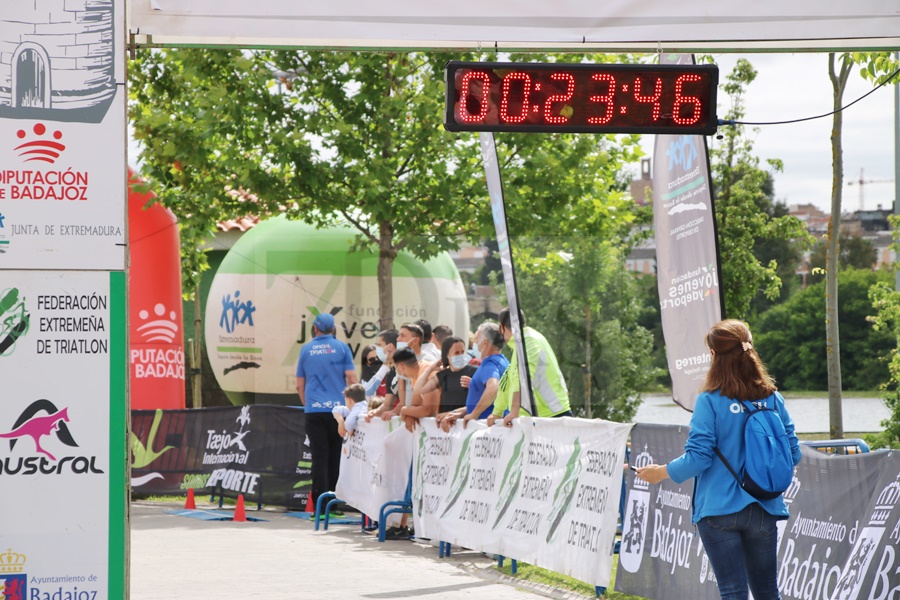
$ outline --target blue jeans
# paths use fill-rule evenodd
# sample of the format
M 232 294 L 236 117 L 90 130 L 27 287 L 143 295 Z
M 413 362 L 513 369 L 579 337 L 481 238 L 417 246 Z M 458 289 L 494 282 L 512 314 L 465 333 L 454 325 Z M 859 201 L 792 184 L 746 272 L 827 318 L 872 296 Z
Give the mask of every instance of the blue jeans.
M 698 531 L 716 577 L 721 600 L 746 600 L 748 596 L 748 584 L 755 600 L 781 600 L 777 585 L 777 519 L 768 513 L 756 502 L 735 513 L 725 515 L 705 517 L 697 523 Z

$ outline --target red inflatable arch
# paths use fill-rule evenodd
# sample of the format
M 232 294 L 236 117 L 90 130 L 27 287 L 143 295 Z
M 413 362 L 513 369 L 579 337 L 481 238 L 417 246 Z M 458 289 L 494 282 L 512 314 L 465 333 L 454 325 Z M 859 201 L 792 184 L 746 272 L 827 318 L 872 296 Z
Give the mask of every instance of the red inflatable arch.
M 180 250 L 177 220 L 171 212 L 160 205 L 144 206 L 156 195 L 151 192 L 139 193 L 133 189 L 140 181 L 137 175 L 129 168 L 128 216 L 130 256 L 129 297 L 129 348 L 131 409 L 185 409 L 185 363 L 184 350 Z

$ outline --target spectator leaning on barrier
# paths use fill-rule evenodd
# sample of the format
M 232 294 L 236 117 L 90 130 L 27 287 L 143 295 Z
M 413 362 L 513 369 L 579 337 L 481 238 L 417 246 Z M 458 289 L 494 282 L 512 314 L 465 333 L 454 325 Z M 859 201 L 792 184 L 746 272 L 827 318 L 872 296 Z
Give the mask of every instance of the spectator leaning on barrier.
M 397 379 L 395 370 L 393 368 L 393 354 L 396 348 L 398 336 L 398 332 L 392 329 L 380 331 L 376 339 L 375 349 L 376 357 L 383 363 L 378 371 L 368 380 L 363 382 L 367 397 L 373 397 L 383 381 L 386 390 L 383 402 L 366 415 L 366 420 L 370 421 L 373 417 L 382 415 L 392 410 L 397 401 L 397 397 L 395 392 Z
M 339 473 L 342 438 L 338 432 L 338 424 L 332 414 L 333 407 L 343 405 L 343 391 L 346 386 L 358 382 L 350 348 L 346 343 L 338 341 L 334 336 L 334 317 L 327 313 L 320 313 L 313 322 L 314 338 L 301 348 L 296 371 L 296 389 L 305 412 L 306 433 L 309 439 L 312 462 L 312 486 L 313 502 L 317 501 L 319 494 L 335 489 Z
M 509 361 L 500 353 L 506 343 L 497 324 L 488 322 L 480 325 L 475 334 L 473 347 L 482 361 L 468 383 L 463 379 L 462 384 L 468 384 L 465 407 L 437 415 L 437 424 L 447 431 L 457 419 L 462 418 L 466 420 L 486 418 L 491 412 L 499 387 L 500 379 L 509 366 Z
M 355 431 L 359 417 L 365 415 L 367 408 L 365 389 L 361 384 L 356 383 L 348 386 L 343 393 L 345 404 L 344 406 L 337 406 L 333 408 L 332 413 L 338 424 L 338 433 L 346 439 L 348 435 L 352 435 Z
M 383 363 L 379 358 L 377 353 L 375 344 L 369 344 L 360 350 L 360 380 L 364 382 L 372 380 L 377 374 Z M 385 390 L 380 384 L 371 395 L 384 395 Z
M 407 428 L 412 429 L 417 419 L 407 413 L 412 406 L 413 393 L 416 383 L 425 373 L 429 371 L 432 363 L 418 358 L 410 347 L 395 351 L 394 362 L 398 377 L 401 381 L 398 390 L 400 401 L 395 413 L 400 416 Z
M 744 432 L 746 401 L 765 404 L 777 412 L 783 424 L 794 466 L 800 462 L 801 453 L 793 422 L 785 407 L 784 400 L 755 350 L 746 324 L 736 320 L 724 320 L 714 326 L 705 338 L 713 359 L 696 401 L 684 454 L 665 465 L 654 464 L 636 468 L 637 476 L 653 485 L 670 477 L 678 484 L 695 477 L 692 516 L 716 577 L 722 599 L 746 599 L 748 584 L 756 600 L 780 599 L 777 577 L 777 521 L 787 519 L 789 514 L 782 496 L 761 500 L 752 496 L 741 486 L 716 454 L 717 449 L 736 468 L 745 463 Z
M 413 393 L 412 405 L 401 410 L 401 416 L 419 419 L 437 415 L 441 410 L 445 412 L 460 408 L 464 410 L 468 391 L 466 386 L 461 382 L 464 377 L 467 381 L 476 372 L 476 368 L 469 364 L 469 357 L 466 353 L 466 344 L 462 339 L 451 336 L 445 339 L 442 345 L 442 356 L 441 361 L 434 363 L 424 371 L 416 383 Z
M 417 418 L 405 416 L 402 411 L 408 408 L 410 404 L 407 398 L 411 401 L 412 393 L 407 397 L 404 390 L 408 388 L 413 389 L 417 381 L 431 365 L 431 363 L 419 360 L 412 348 L 403 348 L 396 351 L 393 356 L 394 364 L 398 377 L 401 381 L 399 386 L 400 394 L 399 413 L 407 428 L 412 429 Z M 410 532 L 407 526 L 408 515 L 404 514 L 401 518 L 400 526 L 389 528 L 386 532 L 386 539 L 391 540 L 409 539 Z M 401 468 L 407 468 L 412 465 L 405 465 Z
M 544 336 L 532 328 L 526 326 L 524 314 L 519 310 L 519 320 L 523 333 L 537 417 L 555 417 L 572 416 L 566 384 L 555 354 Z M 504 425 L 509 426 L 512 419 L 518 418 L 521 407 L 519 373 L 515 345 L 511 344 L 512 353 L 509 367 L 500 382 L 500 387 L 491 416 L 488 417 L 488 424 L 492 425 L 498 417 L 503 416 Z M 509 308 L 503 308 L 498 316 L 499 327 L 505 341 L 509 344 L 512 337 Z M 507 408 L 509 412 L 506 416 L 502 415 Z

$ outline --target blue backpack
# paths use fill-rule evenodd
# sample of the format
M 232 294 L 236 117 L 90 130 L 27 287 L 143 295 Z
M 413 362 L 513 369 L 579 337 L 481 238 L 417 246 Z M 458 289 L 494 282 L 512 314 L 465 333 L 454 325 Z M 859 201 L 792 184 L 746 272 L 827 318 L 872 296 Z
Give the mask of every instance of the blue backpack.
M 759 401 L 758 405 L 741 402 L 745 411 L 745 419 L 743 430 L 745 453 L 745 462 L 740 478 L 718 448 L 713 449 L 741 487 L 754 498 L 766 500 L 778 497 L 790 486 L 793 478 L 794 466 L 788 438 L 783 422 L 776 410 L 765 405 L 765 401 Z

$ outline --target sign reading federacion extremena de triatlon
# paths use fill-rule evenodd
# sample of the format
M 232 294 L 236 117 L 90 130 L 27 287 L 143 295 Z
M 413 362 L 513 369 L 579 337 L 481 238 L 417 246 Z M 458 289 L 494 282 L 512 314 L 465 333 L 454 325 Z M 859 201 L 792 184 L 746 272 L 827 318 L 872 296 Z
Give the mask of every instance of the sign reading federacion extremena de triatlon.
M 123 270 L 125 265 L 125 204 L 126 166 L 125 162 L 124 15 L 124 0 L 41 0 L 37 2 L 6 2 L 0 15 L 0 269 L 78 269 Z
M 126 379 L 124 306 L 125 278 L 123 272 L 71 271 L 6 271 L 0 274 L 0 369 L 4 376 L 4 392 L 0 408 L 0 477 L 4 491 L 0 496 L 0 548 L 8 554 L 0 560 L 0 598 L 120 598 L 124 562 L 125 495 L 124 430 L 117 436 L 110 437 L 111 424 L 124 420 Z

